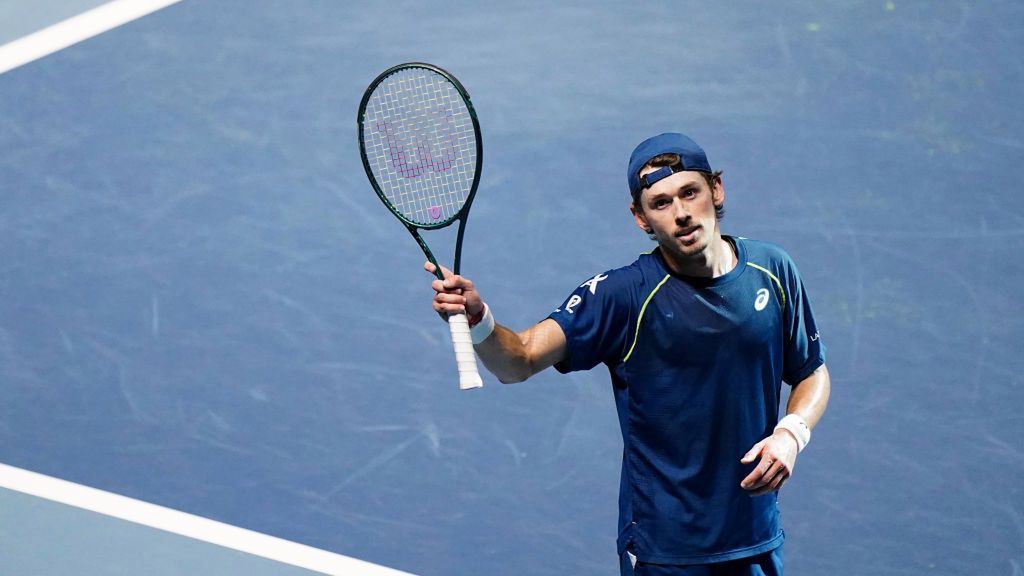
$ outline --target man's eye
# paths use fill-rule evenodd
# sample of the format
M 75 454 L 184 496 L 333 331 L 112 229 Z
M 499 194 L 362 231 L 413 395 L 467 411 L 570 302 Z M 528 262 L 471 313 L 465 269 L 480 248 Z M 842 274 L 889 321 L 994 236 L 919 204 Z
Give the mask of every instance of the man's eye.
M 659 199 L 654 202 L 654 208 L 663 208 L 669 205 L 671 203 L 666 199 Z

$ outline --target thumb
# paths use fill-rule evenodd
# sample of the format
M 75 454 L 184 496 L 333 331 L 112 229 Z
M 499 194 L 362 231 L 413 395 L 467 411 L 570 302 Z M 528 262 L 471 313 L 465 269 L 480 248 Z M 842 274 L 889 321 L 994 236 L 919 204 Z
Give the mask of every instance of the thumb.
M 768 439 L 763 439 L 756 444 L 745 454 L 741 460 L 741 463 L 748 464 L 754 461 L 758 456 L 767 440 Z

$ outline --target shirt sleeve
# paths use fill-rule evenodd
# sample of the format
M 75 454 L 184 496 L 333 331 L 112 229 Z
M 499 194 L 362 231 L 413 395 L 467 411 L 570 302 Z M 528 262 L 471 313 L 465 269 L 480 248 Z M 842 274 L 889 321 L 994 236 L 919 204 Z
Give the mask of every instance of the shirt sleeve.
M 600 363 L 614 364 L 622 359 L 626 336 L 633 307 L 630 286 L 629 275 L 620 269 L 599 274 L 586 281 L 573 291 L 558 309 L 548 316 L 560 325 L 565 335 L 567 344 L 567 354 L 565 359 L 554 366 L 562 373 L 580 370 L 588 370 Z
M 804 284 L 794 263 L 787 255 L 785 262 L 787 294 L 789 299 L 784 311 L 785 341 L 783 379 L 791 385 L 797 384 L 809 376 L 812 372 L 825 363 L 825 351 Z

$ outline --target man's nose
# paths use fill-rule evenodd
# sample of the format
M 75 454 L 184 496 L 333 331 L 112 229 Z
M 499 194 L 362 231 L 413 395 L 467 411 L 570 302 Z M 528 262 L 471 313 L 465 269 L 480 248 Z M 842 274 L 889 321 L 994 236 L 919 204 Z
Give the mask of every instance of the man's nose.
M 675 215 L 675 219 L 678 224 L 686 224 L 690 219 L 690 214 L 686 209 L 683 202 L 677 200 L 674 204 Z

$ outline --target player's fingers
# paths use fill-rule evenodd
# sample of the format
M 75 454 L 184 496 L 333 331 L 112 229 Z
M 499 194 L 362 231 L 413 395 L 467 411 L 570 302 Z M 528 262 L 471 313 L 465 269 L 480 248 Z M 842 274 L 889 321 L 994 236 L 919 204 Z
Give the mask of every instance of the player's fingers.
M 783 468 L 777 473 L 769 484 L 767 488 L 771 491 L 776 491 L 788 480 L 791 475 L 789 471 Z
M 766 476 L 766 481 L 762 486 L 753 490 L 751 496 L 757 496 L 773 492 L 778 491 L 790 476 L 789 471 L 783 466 L 777 466 L 770 470 Z
M 784 464 L 779 461 L 776 461 L 768 468 L 762 477 L 762 485 L 769 486 L 774 482 L 784 477 L 786 473 Z
M 792 475 L 793 467 L 785 457 L 781 455 L 777 455 L 773 465 L 768 470 L 765 475 L 765 483 L 778 485 L 780 481 L 783 481 Z
M 440 292 L 435 294 L 434 301 L 445 305 L 453 305 L 464 306 L 466 302 L 466 297 L 457 292 Z
M 761 478 L 762 474 L 761 469 L 756 468 L 752 471 L 742 480 L 740 485 L 743 489 L 750 490 L 755 489 L 757 485 Z
M 424 264 L 424 268 L 428 273 L 435 274 L 437 270 L 437 266 L 433 263 L 428 260 Z M 447 267 L 441 266 L 442 275 L 447 278 L 453 275 L 451 271 Z
M 457 275 L 447 276 L 443 283 L 446 288 L 450 290 L 454 290 L 465 291 L 473 289 L 473 283 L 467 278 Z
M 755 468 L 741 483 L 741 487 L 750 490 L 757 490 L 768 484 L 774 475 L 773 471 L 783 464 L 779 462 L 772 456 L 765 453 Z
M 436 311 L 450 314 L 457 313 L 465 313 L 466 305 L 466 298 L 460 294 L 446 293 L 441 292 L 435 295 L 433 302 L 433 306 Z
M 444 291 L 472 289 L 473 283 L 467 278 L 457 275 L 452 274 L 448 269 L 441 266 L 445 276 L 444 280 L 436 279 L 431 284 L 437 292 Z M 428 272 L 432 272 L 437 269 L 432 263 L 428 262 L 423 266 Z
M 457 277 L 449 278 L 443 281 L 436 279 L 431 283 L 431 287 L 438 293 L 456 294 L 460 295 L 463 293 L 465 286 L 456 279 L 460 278 L 456 276 Z
M 741 459 L 741 463 L 747 464 L 751 463 L 760 455 L 761 451 L 767 440 L 768 439 L 763 439 L 752 447 Z

